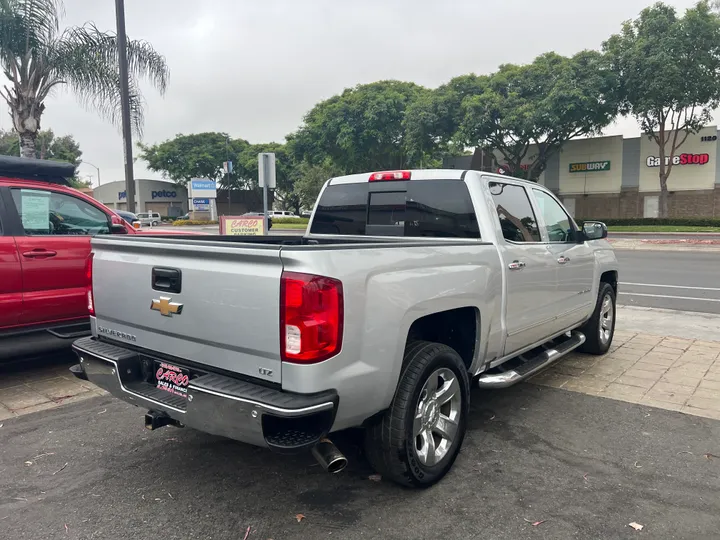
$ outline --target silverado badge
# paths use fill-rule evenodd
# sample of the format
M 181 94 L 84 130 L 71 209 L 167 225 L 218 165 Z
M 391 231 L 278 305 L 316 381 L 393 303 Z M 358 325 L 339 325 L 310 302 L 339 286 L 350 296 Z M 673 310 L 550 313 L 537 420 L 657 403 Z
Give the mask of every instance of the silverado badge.
M 182 313 L 183 305 L 179 303 L 171 302 L 171 298 L 167 297 L 160 297 L 160 299 L 153 299 L 151 305 L 150 309 L 158 311 L 164 316 L 170 317 L 174 314 L 180 315 Z

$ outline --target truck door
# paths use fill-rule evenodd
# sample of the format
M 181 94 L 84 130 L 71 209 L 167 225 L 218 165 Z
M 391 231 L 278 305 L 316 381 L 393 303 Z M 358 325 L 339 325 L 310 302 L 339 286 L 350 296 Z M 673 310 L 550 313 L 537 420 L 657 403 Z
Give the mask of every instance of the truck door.
M 86 261 L 91 249 L 90 238 L 97 234 L 110 234 L 108 215 L 89 203 L 71 195 L 50 190 L 21 188 L 12 188 L 11 192 L 14 205 L 22 224 L 21 235 L 15 237 L 23 271 L 23 307 L 22 324 L 44 323 L 88 317 L 86 297 Z
M 594 277 L 594 252 L 586 242 L 577 243 L 578 232 L 573 222 L 558 201 L 545 191 L 533 188 L 532 192 L 541 220 L 541 231 L 554 261 L 557 274 L 556 298 L 558 303 L 556 331 L 561 331 L 570 326 L 585 319 L 593 310 L 595 302 L 592 292 Z
M 22 310 L 22 271 L 15 239 L 12 235 L 10 220 L 3 203 L 3 192 L 4 188 L 0 188 L 0 329 L 14 326 L 19 324 Z
M 500 246 L 506 277 L 506 340 L 504 354 L 509 354 L 542 340 L 551 334 L 556 313 L 554 304 L 557 274 L 555 262 L 542 240 L 538 222 L 525 187 L 519 184 L 493 182 L 488 185 L 497 211 L 497 218 L 502 237 Z

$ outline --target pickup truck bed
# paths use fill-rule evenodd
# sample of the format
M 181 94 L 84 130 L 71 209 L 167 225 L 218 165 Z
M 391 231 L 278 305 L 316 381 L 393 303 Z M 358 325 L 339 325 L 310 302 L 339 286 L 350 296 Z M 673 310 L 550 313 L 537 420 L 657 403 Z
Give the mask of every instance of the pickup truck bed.
M 88 301 L 93 337 L 74 344 L 81 362 L 74 370 L 124 400 L 147 408 L 146 426 L 152 429 L 166 425 L 187 426 L 283 452 L 311 449 L 323 466 L 336 473 L 346 460 L 326 437 L 343 428 L 365 427 L 367 458 L 382 474 L 405 485 L 428 486 L 443 477 L 459 452 L 467 423 L 471 380 L 485 388 L 499 388 L 521 382 L 577 347 L 601 355 L 610 346 L 614 324 L 617 265 L 602 224 L 586 223 L 581 230 L 550 192 L 535 184 L 471 171 L 396 171 L 331 179 L 322 191 L 305 237 L 146 236 L 94 238 Z

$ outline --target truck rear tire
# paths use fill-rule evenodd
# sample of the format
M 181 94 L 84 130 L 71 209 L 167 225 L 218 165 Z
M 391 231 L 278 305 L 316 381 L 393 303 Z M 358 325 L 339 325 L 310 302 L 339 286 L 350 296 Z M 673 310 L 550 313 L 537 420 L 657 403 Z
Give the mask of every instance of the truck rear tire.
M 381 419 L 365 430 L 365 451 L 370 464 L 383 476 L 403 485 L 413 487 L 428 487 L 442 479 L 452 466 L 460 450 L 465 435 L 470 398 L 470 384 L 467 369 L 457 352 L 446 345 L 423 341 L 415 341 L 408 344 L 405 351 L 402 374 L 392 403 Z
M 595 309 L 591 317 L 579 331 L 585 335 L 586 339 L 585 343 L 578 349 L 582 352 L 597 355 L 601 355 L 607 353 L 612 343 L 614 333 L 616 317 L 616 295 L 614 289 L 609 283 L 601 282 L 600 285 Z

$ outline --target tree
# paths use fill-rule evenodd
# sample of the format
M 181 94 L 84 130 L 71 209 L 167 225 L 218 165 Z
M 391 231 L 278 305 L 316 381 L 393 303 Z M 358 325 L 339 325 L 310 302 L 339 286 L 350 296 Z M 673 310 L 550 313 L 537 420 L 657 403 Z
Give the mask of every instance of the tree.
M 414 153 L 422 152 L 424 148 L 433 147 L 441 154 L 459 154 L 468 146 L 499 151 L 514 175 L 536 180 L 545 169 L 549 158 L 560 151 L 565 143 L 572 138 L 596 134 L 612 122 L 618 112 L 617 79 L 605 57 L 597 51 L 583 51 L 569 58 L 551 52 L 541 55 L 528 65 L 504 65 L 495 73 L 488 76 L 466 75 L 453 79 L 433 92 L 431 96 L 419 99 L 409 109 L 406 121 L 409 144 Z M 521 163 L 530 159 L 530 164 L 523 169 Z
M 188 135 L 178 134 L 175 138 L 153 145 L 137 144 L 140 149 L 139 157 L 147 162 L 150 170 L 162 173 L 163 177 L 171 180 L 180 185 L 186 185 L 193 178 L 206 178 L 214 180 L 227 188 L 242 188 L 248 186 L 249 178 L 242 166 L 241 156 L 249 145 L 247 141 L 240 139 L 231 139 L 227 133 L 206 132 Z M 223 170 L 223 161 L 233 161 L 234 171 L 228 180 Z
M 96 111 L 116 124 L 120 115 L 120 85 L 116 34 L 101 31 L 92 24 L 59 31 L 61 9 L 60 0 L 0 0 L 0 64 L 9 83 L 0 93 L 9 106 L 14 128 L 20 134 L 22 157 L 36 156 L 35 144 L 39 133 L 46 100 L 51 91 L 66 84 L 77 96 L 82 104 Z M 163 94 L 167 86 L 168 70 L 164 57 L 157 53 L 147 41 L 128 41 L 127 52 L 130 77 L 130 104 L 134 132 L 141 136 L 143 123 L 143 102 L 139 87 L 139 79 L 147 79 Z
M 52 130 L 44 130 L 39 132 L 36 141 L 35 156 L 30 156 L 39 159 L 46 159 L 71 163 L 77 168 L 81 162 L 82 151 L 72 135 L 67 135 L 57 138 Z M 19 152 L 19 141 L 18 134 L 14 131 L 6 131 L 0 130 L 0 154 L 7 155 L 17 156 Z
M 660 194 L 659 203 L 660 217 L 669 217 L 667 181 L 673 169 L 675 156 L 690 135 L 696 133 L 712 119 L 712 112 L 720 103 L 720 16 L 712 11 L 707 1 L 701 1 L 693 9 L 688 9 L 683 17 L 678 17 L 674 7 L 659 3 L 643 10 L 637 20 L 625 22 L 620 33 L 612 36 L 603 46 L 622 82 L 623 113 L 633 115 L 638 121 L 644 133 L 658 145 Z
M 312 209 L 322 188 L 326 181 L 338 175 L 338 171 L 334 169 L 330 163 L 325 163 L 314 165 L 307 162 L 301 162 L 294 167 L 291 173 L 293 184 L 294 194 L 298 197 L 300 209 Z
M 498 72 L 489 77 L 482 92 L 463 99 L 461 106 L 461 120 L 456 139 L 463 145 L 494 149 L 502 155 L 514 175 L 521 176 L 536 181 L 545 169 L 549 158 L 560 152 L 565 143 L 573 138 L 598 134 L 605 127 L 611 123 L 618 113 L 617 80 L 604 56 L 596 51 L 583 51 L 569 58 L 552 53 L 543 54 L 526 66 L 502 65 Z M 528 160 L 529 164 L 523 169 L 521 163 Z
M 397 81 L 381 81 L 357 86 L 318 104 L 305 116 L 303 124 L 293 138 L 293 150 L 298 161 L 307 161 L 312 164 L 319 164 L 329 160 L 337 169 L 350 173 L 365 171 L 403 168 L 419 163 L 419 156 L 409 156 L 406 142 L 404 124 L 407 109 L 411 104 L 429 91 L 413 83 Z
M 404 121 L 407 151 L 414 162 L 421 161 L 421 165 L 434 160 L 438 161 L 444 156 L 453 156 L 465 153 L 465 145 L 457 140 L 456 136 L 463 119 L 462 103 L 467 97 L 481 94 L 486 90 L 489 77 L 470 74 L 457 77 L 433 91 L 423 94 L 408 107 Z

